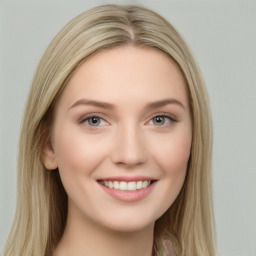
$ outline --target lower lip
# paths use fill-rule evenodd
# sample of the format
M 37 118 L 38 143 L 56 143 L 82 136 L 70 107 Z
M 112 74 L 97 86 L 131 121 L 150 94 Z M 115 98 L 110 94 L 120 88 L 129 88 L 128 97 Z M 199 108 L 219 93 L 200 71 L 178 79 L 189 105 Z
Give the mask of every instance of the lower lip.
M 130 202 L 134 202 L 139 201 L 143 199 L 149 195 L 154 188 L 157 182 L 155 180 L 155 182 L 146 188 L 138 190 L 132 191 L 125 191 L 116 189 L 112 189 L 107 187 L 100 183 L 98 183 L 105 192 L 114 198 L 121 201 Z

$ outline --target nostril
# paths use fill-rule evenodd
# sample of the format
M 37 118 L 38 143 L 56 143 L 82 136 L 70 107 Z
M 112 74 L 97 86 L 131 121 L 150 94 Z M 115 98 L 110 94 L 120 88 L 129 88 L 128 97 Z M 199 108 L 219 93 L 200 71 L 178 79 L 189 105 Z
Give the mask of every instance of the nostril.
M 117 141 L 118 141 L 117 144 L 113 144 L 113 151 L 111 155 L 113 156 L 111 156 L 113 163 L 121 165 L 125 165 L 131 167 L 133 167 L 143 163 L 147 160 L 147 157 L 143 144 L 138 136 L 134 134 L 133 130 L 129 132 L 123 132 L 120 136 Z

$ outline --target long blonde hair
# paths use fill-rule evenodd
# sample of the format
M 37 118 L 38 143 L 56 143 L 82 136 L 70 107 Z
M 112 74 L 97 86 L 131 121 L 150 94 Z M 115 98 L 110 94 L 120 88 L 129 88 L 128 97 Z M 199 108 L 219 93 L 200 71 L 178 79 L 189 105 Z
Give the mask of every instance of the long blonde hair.
M 211 169 L 212 139 L 211 119 L 209 110 L 207 94 L 202 77 L 187 45 L 175 29 L 163 18 L 154 12 L 144 7 L 134 6 L 104 5 L 92 9 L 83 13 L 74 19 L 63 28 L 53 40 L 43 55 L 35 73 L 26 106 L 20 135 L 18 165 L 17 205 L 15 219 L 4 250 L 4 256 L 42 256 L 51 255 L 54 248 L 58 243 L 64 231 L 67 214 L 67 196 L 62 184 L 57 170 L 53 171 L 46 170 L 41 162 L 42 147 L 49 138 L 49 132 L 51 128 L 52 114 L 55 102 L 70 78 L 82 63 L 92 56 L 103 50 L 122 45 L 128 45 L 152 47 L 163 52 L 176 62 L 186 81 L 190 102 L 193 127 L 193 137 L 191 151 L 185 183 L 178 197 L 174 203 L 161 218 L 156 221 L 154 237 L 154 251 L 160 255 L 164 255 L 163 240 L 167 238 L 171 240 L 175 247 L 177 256 L 215 256 L 215 236 L 213 210 Z

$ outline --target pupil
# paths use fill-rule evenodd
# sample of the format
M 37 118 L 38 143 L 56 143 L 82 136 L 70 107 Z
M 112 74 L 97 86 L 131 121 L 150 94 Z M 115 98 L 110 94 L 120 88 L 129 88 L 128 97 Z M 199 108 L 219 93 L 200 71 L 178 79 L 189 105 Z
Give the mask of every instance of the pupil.
M 89 122 L 93 125 L 97 125 L 99 122 L 99 118 L 95 117 L 93 117 L 89 120 L 92 122 Z
M 159 124 L 163 124 L 164 122 L 164 118 L 160 116 L 156 117 L 155 118 L 155 123 L 159 125 Z

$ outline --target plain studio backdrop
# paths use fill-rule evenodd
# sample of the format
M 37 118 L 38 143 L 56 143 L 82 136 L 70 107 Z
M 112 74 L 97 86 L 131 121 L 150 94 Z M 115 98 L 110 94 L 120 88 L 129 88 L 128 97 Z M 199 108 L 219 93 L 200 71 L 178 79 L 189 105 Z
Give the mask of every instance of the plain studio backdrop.
M 139 4 L 153 9 L 161 14 L 171 22 L 183 36 L 190 46 L 200 66 L 210 94 L 214 125 L 214 141 L 213 172 L 215 212 L 218 241 L 218 256 L 256 256 L 256 127 L 256 1 L 230 0 L 175 0 L 102 1 L 70 0 L 32 0 L 28 1 L 18 0 L 0 1 L 0 127 L 1 131 L 0 136 L 0 253 L 3 248 L 14 215 L 16 187 L 16 158 L 18 134 L 25 101 L 35 68 L 45 48 L 56 33 L 71 19 L 85 10 L 97 5 L 110 3 L 125 4 Z

